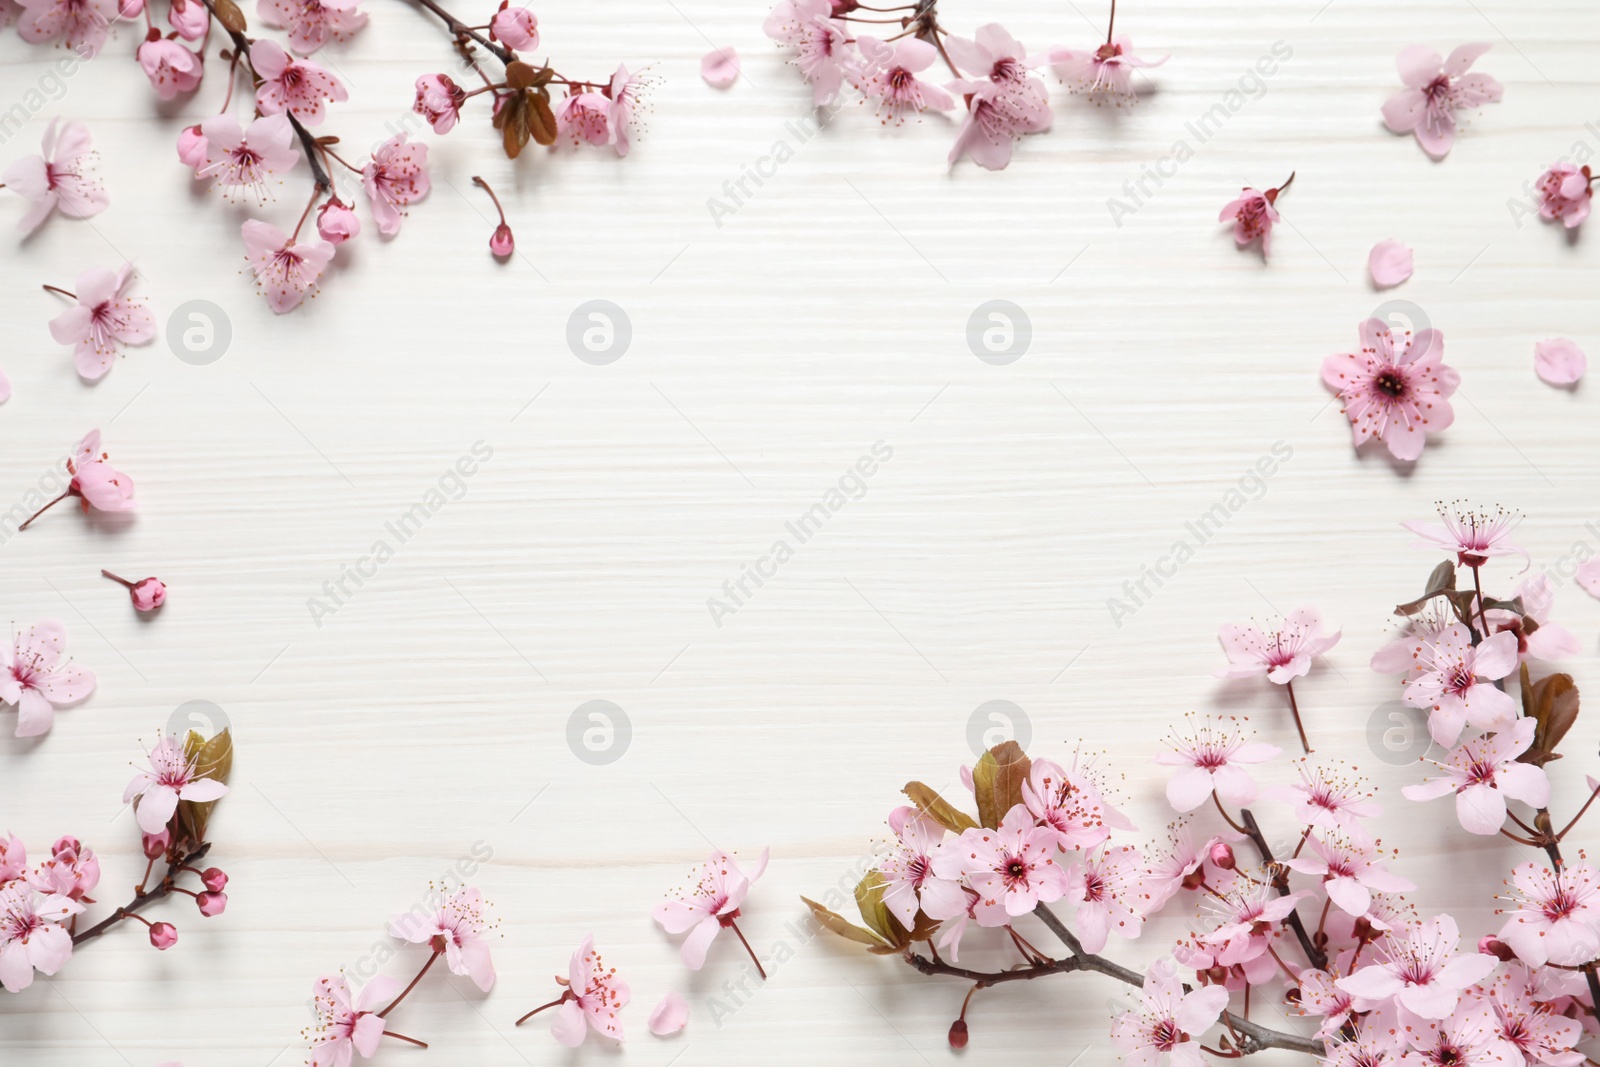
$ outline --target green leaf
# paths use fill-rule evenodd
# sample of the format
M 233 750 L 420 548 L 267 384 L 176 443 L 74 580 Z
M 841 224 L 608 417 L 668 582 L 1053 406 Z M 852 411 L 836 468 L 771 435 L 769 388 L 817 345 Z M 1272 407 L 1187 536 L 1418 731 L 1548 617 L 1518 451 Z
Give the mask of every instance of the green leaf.
M 911 781 L 903 788 L 903 792 L 920 811 L 951 832 L 958 834 L 977 825 L 976 821 L 965 813 L 953 807 L 935 790 L 921 782 Z
M 184 739 L 184 754 L 194 765 L 193 777 L 210 778 L 226 784 L 231 773 L 233 747 L 230 730 L 225 729 L 209 740 L 204 739 L 198 732 L 190 731 Z M 191 850 L 204 842 L 210 815 L 218 801 L 180 801 L 176 813 L 177 836 L 180 841 L 187 841 Z
M 867 946 L 875 950 L 886 947 L 884 942 L 871 931 L 855 925 L 829 909 L 809 899 L 802 896 L 801 900 L 823 927 L 847 939 Z
M 973 780 L 980 825 L 996 829 L 1008 811 L 1022 800 L 1021 789 L 1027 778 L 1032 763 L 1016 741 L 1006 741 L 984 753 L 973 769 Z

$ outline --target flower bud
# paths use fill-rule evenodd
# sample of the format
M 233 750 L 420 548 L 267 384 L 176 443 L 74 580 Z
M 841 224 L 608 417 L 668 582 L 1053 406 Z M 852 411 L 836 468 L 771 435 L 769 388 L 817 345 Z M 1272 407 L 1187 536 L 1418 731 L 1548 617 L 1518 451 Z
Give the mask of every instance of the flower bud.
M 149 859 L 155 860 L 161 858 L 166 852 L 170 845 L 170 832 L 164 828 L 159 834 L 142 833 L 142 847 L 144 855 Z
M 1235 855 L 1230 845 L 1224 842 L 1217 842 L 1211 847 L 1208 857 L 1211 863 L 1221 870 L 1230 871 L 1234 870 L 1236 865 Z
M 212 917 L 223 913 L 227 904 L 227 898 L 226 893 L 206 891 L 198 894 L 196 898 L 197 905 L 202 915 Z
M 957 1049 L 963 1049 L 968 1045 L 969 1039 L 968 1027 L 964 1019 L 958 1019 L 951 1024 L 948 1036 L 948 1041 L 951 1047 Z
M 1491 935 L 1486 935 L 1479 940 L 1478 949 L 1479 954 L 1494 956 L 1503 962 L 1511 962 L 1517 957 L 1511 948 Z
M 490 22 L 490 37 L 513 50 L 529 50 L 537 48 L 540 39 L 537 27 L 537 17 L 524 7 L 511 8 L 507 3 L 503 3 Z
M 83 851 L 79 840 L 71 836 L 63 836 L 55 842 L 52 848 L 52 855 L 59 858 L 64 854 L 69 854 L 74 857 Z
M 220 868 L 211 867 L 202 872 L 201 878 L 207 889 L 216 892 L 221 892 L 228 883 L 228 876 Z
M 490 250 L 496 257 L 503 258 L 509 257 L 514 251 L 514 239 L 511 229 L 506 223 L 502 222 L 494 230 L 489 243 Z
M 184 128 L 180 133 L 177 146 L 177 154 L 182 163 L 197 170 L 205 166 L 207 161 L 208 143 L 198 124 Z
M 178 934 L 176 929 L 172 924 L 165 922 L 158 922 L 151 925 L 149 929 L 149 939 L 152 946 L 159 950 L 164 951 L 174 946 L 178 940 Z
M 358 235 L 361 227 L 359 218 L 351 208 L 335 197 L 326 201 L 318 211 L 317 220 L 318 233 L 323 239 L 336 246 Z
M 150 612 L 158 609 L 166 602 L 167 588 L 159 578 L 149 577 L 133 585 L 130 590 L 131 599 L 136 609 L 141 612 Z

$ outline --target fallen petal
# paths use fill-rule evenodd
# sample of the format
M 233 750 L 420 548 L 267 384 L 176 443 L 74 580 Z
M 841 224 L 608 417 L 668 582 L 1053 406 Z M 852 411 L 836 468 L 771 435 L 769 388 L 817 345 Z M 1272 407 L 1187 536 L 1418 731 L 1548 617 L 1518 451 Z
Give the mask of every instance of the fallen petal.
M 701 65 L 702 77 L 708 85 L 718 88 L 728 88 L 738 79 L 741 67 L 739 58 L 735 49 L 730 46 L 715 49 L 704 56 Z
M 1376 244 L 1369 254 L 1369 271 L 1374 282 L 1380 288 L 1389 288 L 1400 284 L 1410 278 L 1413 272 L 1413 250 L 1396 239 L 1387 239 Z
M 1574 342 L 1565 338 L 1554 338 L 1535 344 L 1535 366 L 1538 376 L 1548 384 L 1560 386 L 1576 383 L 1586 372 L 1586 356 Z
M 648 1027 L 651 1033 L 657 1036 L 668 1036 L 683 1030 L 688 1016 L 688 1004 L 682 996 L 675 992 L 668 992 L 653 1010 L 648 1019 Z

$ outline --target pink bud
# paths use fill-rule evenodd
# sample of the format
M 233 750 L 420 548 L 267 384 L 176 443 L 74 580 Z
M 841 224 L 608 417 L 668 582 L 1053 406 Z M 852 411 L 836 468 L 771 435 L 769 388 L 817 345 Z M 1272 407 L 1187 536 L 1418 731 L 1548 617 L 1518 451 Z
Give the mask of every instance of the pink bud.
M 358 235 L 361 227 L 359 218 L 353 210 L 336 198 L 331 198 L 319 209 L 317 219 L 318 232 L 323 239 L 336 246 Z
M 1222 870 L 1230 871 L 1235 869 L 1236 862 L 1233 850 L 1227 843 L 1217 842 L 1210 849 L 1208 858 L 1213 865 Z
M 177 152 L 180 161 L 186 165 L 197 170 L 206 165 L 208 150 L 207 140 L 202 133 L 199 125 L 185 127 L 181 132 L 178 139 Z
M 149 929 L 149 941 L 156 949 L 164 951 L 174 946 L 178 940 L 178 934 L 176 929 L 172 924 L 165 922 L 158 922 L 151 925 Z
M 130 588 L 131 599 L 137 611 L 150 612 L 160 608 L 166 602 L 167 588 L 161 580 L 153 577 L 141 580 Z
M 540 39 L 537 28 L 537 17 L 530 11 L 523 7 L 511 8 L 504 4 L 492 19 L 490 25 L 490 36 L 515 51 L 537 48 Z
M 63 836 L 55 842 L 52 848 L 52 854 L 57 857 L 67 854 L 75 856 L 82 851 L 82 846 L 78 839 L 70 836 Z
M 212 917 L 223 913 L 227 904 L 227 897 L 225 893 L 208 891 L 197 894 L 196 901 L 201 914 L 207 917 Z
M 228 876 L 221 869 L 214 867 L 209 867 L 201 875 L 203 882 L 210 891 L 221 892 L 228 883 Z
M 1516 958 L 1511 948 L 1491 935 L 1486 935 L 1479 940 L 1478 949 L 1479 954 L 1494 956 L 1503 962 L 1509 962 Z
M 145 856 L 152 860 L 161 858 L 166 852 L 170 844 L 170 832 L 164 829 L 160 833 L 154 835 L 147 833 L 142 834 L 142 848 Z
M 119 14 L 126 19 L 133 19 L 140 15 L 145 7 L 144 0 L 119 0 L 118 6 Z
M 506 223 L 502 222 L 494 230 L 489 243 L 490 250 L 496 257 L 505 258 L 510 256 L 514 250 L 514 239 L 511 229 Z
M 957 1049 L 963 1049 L 968 1045 L 969 1039 L 968 1026 L 963 1019 L 958 1019 L 952 1023 L 948 1035 L 948 1042 L 951 1047 Z

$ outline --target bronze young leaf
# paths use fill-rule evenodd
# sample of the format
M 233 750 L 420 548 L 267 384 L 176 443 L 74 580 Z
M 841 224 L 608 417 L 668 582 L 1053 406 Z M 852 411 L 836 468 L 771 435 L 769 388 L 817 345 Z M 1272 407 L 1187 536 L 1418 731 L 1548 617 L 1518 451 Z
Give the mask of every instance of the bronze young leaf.
M 207 741 L 198 732 L 190 731 L 184 739 L 184 756 L 194 764 L 193 777 L 207 777 L 226 784 L 231 771 L 233 748 L 230 731 L 225 729 Z M 187 841 L 191 849 L 204 843 L 209 817 L 217 801 L 200 802 L 180 800 L 177 810 L 177 836 L 180 841 Z
M 1015 741 L 1007 741 L 992 748 L 981 757 L 973 769 L 973 783 L 981 826 L 996 829 L 1007 812 L 1022 800 L 1021 788 L 1027 779 L 1031 765 L 1030 759 Z
M 967 829 L 976 827 L 977 823 L 968 815 L 949 804 L 939 793 L 923 783 L 912 780 L 903 789 L 903 793 L 910 799 L 920 812 L 926 815 L 951 832 L 959 834 Z

